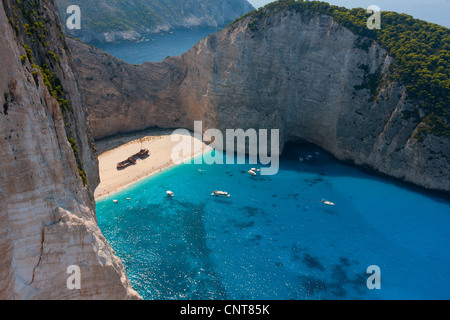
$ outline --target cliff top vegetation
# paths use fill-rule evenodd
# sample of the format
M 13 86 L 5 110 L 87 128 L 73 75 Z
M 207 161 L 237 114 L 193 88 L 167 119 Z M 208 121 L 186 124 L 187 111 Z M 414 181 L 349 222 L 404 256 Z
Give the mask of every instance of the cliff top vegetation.
M 394 12 L 382 12 L 382 22 L 381 29 L 370 29 L 366 26 L 369 15 L 364 8 L 349 9 L 332 5 L 325 2 L 311 1 L 280 0 L 269 4 L 262 8 L 250 12 L 230 24 L 231 28 L 248 17 L 248 27 L 252 32 L 256 32 L 264 26 L 264 20 L 272 15 L 282 11 L 291 10 L 313 16 L 318 15 L 329 15 L 342 26 L 363 37 L 368 41 L 362 42 L 362 46 L 368 48 L 373 40 L 384 48 L 395 60 L 395 65 L 390 71 L 389 80 L 396 79 L 406 87 L 409 97 L 418 103 L 419 109 L 405 115 L 405 117 L 415 117 L 420 124 L 416 136 L 420 141 L 428 132 L 438 136 L 450 136 L 450 29 L 439 25 L 416 19 L 411 16 Z

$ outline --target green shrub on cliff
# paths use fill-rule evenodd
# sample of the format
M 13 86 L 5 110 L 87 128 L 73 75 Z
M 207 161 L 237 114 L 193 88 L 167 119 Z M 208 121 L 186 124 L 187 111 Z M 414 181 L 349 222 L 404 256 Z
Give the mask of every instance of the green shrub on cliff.
M 60 28 L 55 33 L 51 34 L 50 30 L 51 22 L 48 17 L 45 3 L 34 1 L 23 1 L 17 0 L 4 4 L 5 10 L 9 23 L 14 30 L 24 50 L 25 54 L 20 56 L 20 62 L 31 74 L 34 79 L 37 86 L 39 86 L 39 79 L 42 75 L 42 80 L 49 92 L 59 104 L 66 127 L 66 132 L 68 140 L 72 148 L 77 163 L 80 176 L 84 184 L 87 185 L 86 174 L 77 147 L 76 141 L 72 135 L 72 127 L 74 123 L 73 111 L 67 98 L 60 78 L 56 74 L 64 75 L 61 70 L 61 59 L 58 53 L 63 53 L 63 49 L 58 46 L 59 40 L 63 44 L 66 51 L 64 36 Z M 27 64 L 27 60 L 31 63 L 31 70 Z M 7 112 L 7 103 L 4 107 L 5 112 Z
M 311 15 L 322 14 L 331 16 L 341 25 L 355 33 L 366 38 L 357 45 L 362 49 L 368 50 L 373 40 L 386 49 L 396 62 L 390 74 L 390 79 L 397 79 L 406 86 L 409 97 L 417 101 L 425 112 L 425 116 L 420 119 L 421 128 L 416 136 L 422 139 L 424 134 L 430 133 L 440 136 L 450 136 L 450 30 L 441 26 L 414 18 L 408 15 L 391 12 L 382 12 L 382 26 L 380 30 L 371 30 L 367 28 L 367 21 L 369 14 L 362 8 L 348 9 L 317 1 L 307 1 L 281 0 L 268 4 L 263 8 L 250 12 L 246 15 L 234 21 L 231 25 L 246 18 L 251 17 L 248 26 L 251 31 L 255 32 L 264 26 L 263 20 L 270 15 L 285 10 L 293 10 Z M 373 92 L 373 82 L 370 86 Z

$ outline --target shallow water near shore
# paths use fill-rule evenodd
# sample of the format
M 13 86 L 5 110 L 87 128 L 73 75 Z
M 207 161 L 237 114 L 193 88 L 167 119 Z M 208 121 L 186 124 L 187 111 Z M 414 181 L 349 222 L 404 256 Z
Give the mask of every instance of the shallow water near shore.
M 250 176 L 247 172 L 253 165 L 181 165 L 144 180 L 110 197 L 104 198 L 97 202 L 97 215 L 100 228 L 124 264 L 133 287 L 145 299 L 450 299 L 450 276 L 447 271 L 450 263 L 450 200 L 441 195 L 431 193 L 385 178 L 376 176 L 339 162 L 325 152 L 311 145 L 291 144 L 281 159 L 279 173 L 274 176 Z M 365 272 L 371 264 L 381 268 L 381 290 L 369 290 L 365 284 L 369 275 Z M 210 195 L 215 190 L 229 191 L 231 198 L 218 198 Z M 337 206 L 327 206 L 320 202 L 323 198 L 333 201 Z M 175 194 L 175 198 L 168 198 L 165 193 L 171 189 Z

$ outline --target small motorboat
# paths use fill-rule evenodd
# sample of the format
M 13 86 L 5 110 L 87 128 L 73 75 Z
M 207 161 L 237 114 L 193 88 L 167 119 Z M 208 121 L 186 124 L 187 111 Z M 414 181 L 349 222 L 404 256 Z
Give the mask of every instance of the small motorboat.
M 169 191 L 166 192 L 166 194 L 170 197 L 174 197 L 174 193 L 173 192 L 169 190 Z
M 248 173 L 253 176 L 256 176 L 257 174 L 255 171 L 251 170 L 249 170 Z
M 215 191 L 210 195 L 220 197 L 231 197 L 231 196 L 228 192 L 220 191 Z
M 321 202 L 327 205 L 331 206 L 335 206 L 335 203 L 332 202 L 324 199 L 323 198 Z
M 126 198 L 126 200 L 131 200 L 131 198 Z
M 114 203 L 118 203 L 118 200 L 113 200 Z

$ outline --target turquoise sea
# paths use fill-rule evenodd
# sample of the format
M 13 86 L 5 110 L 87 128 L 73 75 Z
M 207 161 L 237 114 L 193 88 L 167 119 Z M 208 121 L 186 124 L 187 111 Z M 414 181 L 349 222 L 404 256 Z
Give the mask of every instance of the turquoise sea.
M 450 198 L 441 194 L 431 193 L 339 162 L 322 150 L 308 144 L 289 144 L 281 160 L 279 173 L 274 176 L 250 176 L 247 172 L 253 165 L 204 165 L 184 164 L 165 171 L 97 203 L 97 214 L 100 228 L 124 264 L 133 287 L 146 299 L 421 299 L 450 299 L 450 249 Z M 368 290 L 366 283 L 369 276 L 366 272 L 370 265 L 378 265 L 381 271 L 381 289 Z M 231 198 L 218 198 L 210 195 L 215 190 L 229 191 Z M 333 207 L 319 202 L 324 198 L 337 204 Z M 167 198 L 166 190 L 173 190 L 175 198 Z M 312 154 L 312 159 L 299 162 L 299 157 L 305 158 Z
M 341 163 L 322 150 L 308 144 L 290 144 L 281 159 L 279 172 L 276 176 L 252 177 L 247 172 L 253 165 L 181 165 L 139 182 L 133 186 L 97 203 L 97 214 L 100 228 L 124 264 L 134 289 L 147 299 L 450 299 L 450 198 L 446 195 L 433 193 Z M 153 36 L 152 40 L 135 43 L 130 42 L 99 45 L 105 50 L 126 62 L 138 64 L 148 61 L 160 61 L 170 55 L 180 55 L 216 29 L 200 28 Z M 381 289 L 368 290 L 366 283 L 368 277 L 367 268 L 372 265 L 380 266 L 381 274 Z M 210 195 L 215 190 L 229 191 L 232 198 L 217 198 Z M 319 202 L 324 198 L 337 204 L 332 207 Z M 175 198 L 167 198 L 166 190 L 173 190 Z M 312 160 L 299 161 L 299 157 L 305 158 L 312 154 Z

